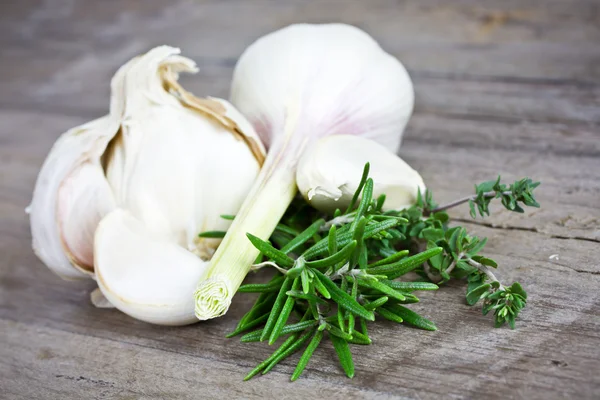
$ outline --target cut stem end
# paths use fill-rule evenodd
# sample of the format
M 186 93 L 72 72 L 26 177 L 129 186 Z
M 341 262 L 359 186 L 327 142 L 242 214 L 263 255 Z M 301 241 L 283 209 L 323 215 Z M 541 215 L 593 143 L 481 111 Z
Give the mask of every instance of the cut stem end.
M 194 294 L 195 300 L 195 311 L 196 317 L 200 320 L 206 320 L 222 316 L 228 311 L 234 291 L 230 290 L 231 284 L 227 278 L 219 275 L 210 278 L 200 283 Z

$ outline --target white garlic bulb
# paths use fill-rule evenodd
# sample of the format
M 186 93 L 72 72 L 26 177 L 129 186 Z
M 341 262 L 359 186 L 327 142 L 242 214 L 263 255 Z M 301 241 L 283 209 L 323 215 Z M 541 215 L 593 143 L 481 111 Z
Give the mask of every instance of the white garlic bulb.
M 375 198 L 382 194 L 386 195 L 384 210 L 394 209 L 398 210 L 409 207 L 415 203 L 419 190 L 424 194 L 425 186 L 420 175 L 398 156 L 379 144 L 363 137 L 347 135 L 333 135 L 319 140 L 305 151 L 299 162 L 296 174 L 296 182 L 299 190 L 307 201 L 316 208 L 322 211 L 332 213 L 337 208 L 343 210 L 348 207 L 355 192 L 358 188 L 364 166 L 368 162 L 370 166 L 369 175 L 374 181 L 373 195 Z
M 244 235 L 248 232 L 264 240 L 269 237 L 293 198 L 297 189 L 295 183 L 297 162 L 309 144 L 325 136 L 345 134 L 369 138 L 394 151 L 399 147 L 402 133 L 413 110 L 414 92 L 408 73 L 399 61 L 387 53 L 366 33 L 352 26 L 340 24 L 311 25 L 301 24 L 287 27 L 262 37 L 246 49 L 235 67 L 230 100 L 250 121 L 268 149 L 267 158 L 258 179 L 215 255 L 206 274 L 202 276 L 196 295 L 196 313 L 199 319 L 213 318 L 225 314 L 232 298 L 258 253 Z
M 363 31 L 353 26 L 342 24 L 296 24 L 269 34 L 257 40 L 242 54 L 235 68 L 231 92 L 231 101 L 254 125 L 258 133 L 267 147 L 279 147 L 284 140 L 295 142 L 296 146 L 315 138 L 337 134 L 345 134 L 367 137 L 394 151 L 398 149 L 404 129 L 412 113 L 414 102 L 414 90 L 409 76 L 403 65 L 394 57 L 384 51 L 375 40 Z
M 45 264 L 65 279 L 95 276 L 106 299 L 121 311 L 141 320 L 163 324 L 184 324 L 194 322 L 193 289 L 220 241 L 213 239 L 198 239 L 198 233 L 209 230 L 225 230 L 229 223 L 219 215 L 236 213 L 258 174 L 264 155 L 262 145 L 250 124 L 226 101 L 218 99 L 199 99 L 185 91 L 177 82 L 178 72 L 196 72 L 193 61 L 178 55 L 180 50 L 163 45 L 128 62 L 116 74 L 111 83 L 111 106 L 109 115 L 68 131 L 55 144 L 40 171 L 30 209 L 34 251 Z

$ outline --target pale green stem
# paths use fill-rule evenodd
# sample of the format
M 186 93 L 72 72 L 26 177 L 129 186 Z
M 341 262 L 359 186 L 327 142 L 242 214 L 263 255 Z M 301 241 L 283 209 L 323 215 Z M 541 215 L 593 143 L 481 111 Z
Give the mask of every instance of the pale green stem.
M 271 149 L 257 180 L 212 259 L 209 269 L 199 284 L 195 293 L 195 314 L 201 321 L 221 316 L 227 312 L 232 298 L 250 269 L 259 252 L 251 243 L 245 234 L 250 233 L 264 240 L 268 239 L 296 194 L 295 172 L 298 156 L 303 146 L 291 146 L 285 141 L 279 150 Z

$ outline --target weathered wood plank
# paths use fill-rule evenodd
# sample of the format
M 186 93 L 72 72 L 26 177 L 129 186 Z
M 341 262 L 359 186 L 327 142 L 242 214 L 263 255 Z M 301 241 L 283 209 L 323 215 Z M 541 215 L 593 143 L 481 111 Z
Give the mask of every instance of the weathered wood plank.
M 309 379 L 294 384 L 293 393 L 289 391 L 286 374 L 275 372 L 258 380 L 236 385 L 245 369 L 236 361 L 229 360 L 225 361 L 178 352 L 95 337 L 92 332 L 82 335 L 44 327 L 34 327 L 16 322 L 0 320 L 0 334 L 5 340 L 0 351 L 0 373 L 3 378 L 3 397 L 8 398 L 39 398 L 42 393 L 45 398 L 76 399 L 87 398 L 132 399 L 149 398 L 170 399 L 224 398 L 223 397 L 255 399 L 266 398 L 305 398 L 317 395 L 322 397 L 341 396 L 350 399 L 371 399 L 377 397 L 377 393 L 367 388 L 359 388 Z
M 365 387 L 383 394 L 431 398 L 442 395 L 468 396 L 497 393 L 508 384 L 520 398 L 593 397 L 600 389 L 598 377 L 588 373 L 597 365 L 600 316 L 597 290 L 600 280 L 597 262 L 597 245 L 580 241 L 569 243 L 558 239 L 539 241 L 539 234 L 528 232 L 508 232 L 473 226 L 475 233 L 490 237 L 489 251 L 501 264 L 498 275 L 505 281 L 519 279 L 530 291 L 530 306 L 524 311 L 517 330 L 492 329 L 490 318 L 481 316 L 479 310 L 462 305 L 463 285 L 454 284 L 435 293 L 426 293 L 415 308 L 435 320 L 440 331 L 429 333 L 383 323 L 373 326 L 374 346 L 356 348 L 357 378 L 347 382 L 334 363 L 331 349 L 320 351 L 309 366 L 304 383 L 319 391 L 339 385 L 356 390 Z M 222 395 L 234 395 L 247 384 L 235 384 L 252 365 L 269 353 L 264 345 L 243 345 L 223 337 L 248 304 L 250 296 L 238 296 L 231 313 L 227 318 L 183 328 L 161 328 L 135 321 L 113 310 L 97 310 L 88 303 L 89 284 L 63 282 L 42 267 L 31 270 L 35 258 L 31 254 L 1 272 L 0 318 L 26 325 L 10 325 L 0 335 L 4 342 L 2 361 L 17 359 L 16 367 L 35 370 L 38 379 L 78 393 L 76 389 L 49 375 L 83 376 L 86 384 L 102 381 L 111 382 L 120 388 L 129 368 L 135 368 L 140 390 L 145 389 L 156 396 L 179 395 L 189 383 L 179 382 L 177 378 L 184 374 L 197 384 L 214 380 Z M 278 390 L 294 367 L 288 360 L 280 367 L 275 375 L 257 380 L 248 386 L 248 390 Z M 29 362 L 28 351 L 43 355 L 45 347 L 71 361 L 60 362 L 60 369 L 51 364 L 25 365 L 19 359 Z M 162 387 L 173 379 L 177 380 L 170 392 L 154 393 L 154 388 Z M 16 253 L 14 244 L 2 247 L 2 254 Z M 154 361 L 153 352 L 159 353 L 163 362 Z M 138 372 L 135 366 L 142 363 L 146 372 Z M 224 379 L 233 382 L 228 388 L 221 385 Z M 560 254 L 559 260 L 548 258 L 553 254 Z M 579 266 L 582 272 L 576 272 L 571 265 Z M 18 340 L 26 349 L 13 345 Z M 88 386 L 86 390 L 102 390 Z M 164 376 L 154 376 L 159 370 Z M 137 354 L 132 362 L 130 354 Z
M 131 57 L 155 45 L 166 43 L 182 47 L 185 53 L 197 61 L 202 69 L 199 76 L 187 81 L 196 93 L 225 96 L 235 59 L 252 40 L 265 33 L 294 22 L 344 21 L 357 24 L 373 34 L 387 50 L 398 56 L 409 68 L 417 84 L 418 109 L 516 118 L 541 119 L 553 118 L 598 123 L 599 117 L 592 104 L 598 96 L 600 50 L 597 45 L 600 38 L 597 9 L 594 2 L 579 1 L 576 7 L 564 2 L 544 2 L 544 7 L 538 7 L 537 2 L 509 3 L 467 1 L 449 4 L 440 0 L 415 3 L 390 1 L 346 2 L 341 13 L 339 3 L 332 0 L 319 3 L 318 7 L 299 1 L 274 2 L 268 1 L 189 2 L 185 1 L 171 2 L 168 8 L 160 7 L 157 2 L 144 2 L 144 7 L 136 7 L 134 2 L 104 3 L 97 7 L 84 2 L 66 2 L 60 6 L 40 6 L 30 13 L 6 14 L 0 36 L 12 39 L 2 44 L 5 57 L 0 64 L 0 103 L 41 108 L 101 112 L 107 108 L 108 80 L 117 67 Z M 68 31 L 59 27 L 69 25 Z
M 358 377 L 346 382 L 335 365 L 331 351 L 320 353 L 309 367 L 305 382 L 318 388 L 339 385 L 356 389 L 367 387 L 378 392 L 411 397 L 434 397 L 446 394 L 479 394 L 498 389 L 507 381 L 518 390 L 521 397 L 552 396 L 555 385 L 560 385 L 562 395 L 589 397 L 598 390 L 598 382 L 588 375 L 599 355 L 595 346 L 599 324 L 597 287 L 599 283 L 598 244 L 588 241 L 555 239 L 540 233 L 494 229 L 471 225 L 476 233 L 490 237 L 489 252 L 501 262 L 499 276 L 507 281 L 519 279 L 528 289 L 532 298 L 517 331 L 493 330 L 489 317 L 480 316 L 478 309 L 464 306 L 462 300 L 464 285 L 455 284 L 436 293 L 426 293 L 417 308 L 436 321 L 441 331 L 433 334 L 384 324 L 372 329 L 377 344 L 368 348 L 358 348 L 356 354 Z M 0 114 L 2 144 L 0 155 L 6 173 L 2 182 L 2 240 L 0 246 L 4 267 L 0 273 L 0 318 L 29 326 L 11 334 L 20 337 L 24 330 L 50 330 L 63 339 L 56 339 L 58 350 L 75 340 L 70 335 L 95 337 L 84 340 L 103 340 L 135 352 L 148 348 L 158 352 L 175 352 L 174 360 L 184 357 L 206 359 L 235 366 L 227 379 L 233 382 L 269 352 L 264 346 L 243 345 L 223 337 L 248 305 L 251 296 L 239 296 L 228 318 L 186 328 L 159 328 L 138 322 L 113 310 L 97 310 L 89 304 L 88 295 L 94 284 L 61 281 L 42 266 L 29 249 L 30 238 L 24 210 L 38 167 L 58 133 L 85 120 L 81 118 L 24 112 Z M 487 178 L 485 174 L 526 169 L 526 173 L 546 173 L 556 187 L 541 195 L 542 204 L 560 200 L 565 204 L 550 203 L 561 212 L 578 197 L 560 189 L 571 181 L 578 170 L 571 156 L 540 158 L 532 165 L 517 165 L 515 170 L 503 164 L 510 159 L 527 158 L 529 154 L 513 149 L 493 151 L 480 150 L 477 156 L 446 140 L 442 133 L 438 144 L 417 140 L 409 131 L 403 152 L 409 161 L 420 168 L 432 188 L 440 189 L 442 197 L 449 198 L 471 188 L 469 182 Z M 255 381 L 259 390 L 276 390 L 294 367 L 286 361 L 274 377 Z M 117 372 L 110 370 L 109 379 L 92 367 L 78 374 L 69 369 L 61 375 L 113 382 Z M 98 362 L 97 351 L 84 357 L 83 365 L 109 365 L 114 356 L 109 350 Z M 462 126 L 447 124 L 448 135 L 456 135 L 460 132 L 468 138 L 477 133 Z M 528 213 L 526 218 L 519 218 L 517 222 L 536 226 L 542 221 L 539 214 Z M 437 158 L 442 166 L 451 161 L 452 169 L 437 170 L 429 161 Z M 46 346 L 46 336 L 41 336 L 31 344 L 37 349 Z M 240 383 L 231 385 L 229 396 L 246 387 Z M 520 131 L 497 128 L 516 139 Z M 47 367 L 41 377 L 47 377 L 55 368 Z M 170 380 L 176 372 L 169 372 L 161 379 Z M 492 147 L 502 140 L 489 138 Z M 594 195 L 585 200 L 591 209 Z M 85 391 L 98 384 L 88 382 Z M 180 386 L 175 386 L 172 393 L 179 394 Z M 593 173 L 585 182 L 593 182 Z M 578 161 L 585 167 L 585 157 Z M 152 375 L 147 380 L 161 380 Z M 10 387 L 18 392 L 22 386 Z M 75 352 L 83 352 L 77 344 Z M 169 371 L 181 371 L 173 366 Z

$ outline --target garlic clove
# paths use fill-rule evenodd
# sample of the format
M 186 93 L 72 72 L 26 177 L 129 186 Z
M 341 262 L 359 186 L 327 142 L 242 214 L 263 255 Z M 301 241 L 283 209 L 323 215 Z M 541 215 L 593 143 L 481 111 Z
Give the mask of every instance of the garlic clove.
M 374 197 L 385 194 L 384 210 L 409 208 L 416 201 L 418 191 L 424 192 L 425 186 L 420 175 L 399 157 L 380 144 L 363 137 L 347 135 L 334 135 L 319 140 L 305 151 L 299 162 L 296 174 L 296 181 L 299 190 L 308 202 L 314 207 L 325 212 L 332 213 L 337 208 L 344 209 L 348 207 L 353 195 L 358 187 L 364 166 L 368 161 L 370 164 L 370 176 L 374 182 Z
M 100 160 L 102 154 L 118 129 L 118 123 L 108 115 L 70 130 L 61 136 L 55 144 L 44 162 L 37 179 L 31 204 L 29 208 L 33 248 L 38 257 L 52 270 L 64 279 L 78 279 L 88 277 L 91 267 L 90 258 L 92 241 L 85 242 L 83 238 L 89 238 L 93 231 L 93 226 L 105 212 L 114 207 L 114 200 L 108 186 L 98 178 L 103 172 Z M 78 236 L 79 221 L 83 221 L 82 236 Z M 83 182 L 85 186 L 82 191 L 75 187 Z
M 58 192 L 57 217 L 57 224 L 61 234 L 62 240 L 66 253 L 73 265 L 88 273 L 93 273 L 93 239 L 95 230 L 102 217 L 112 210 L 115 206 L 114 198 L 102 169 L 98 163 L 86 162 L 73 171 L 70 176 L 63 181 Z
M 99 224 L 95 238 L 95 268 L 98 285 L 107 300 L 121 311 L 139 320 L 162 325 L 183 325 L 197 322 L 194 312 L 194 292 L 197 282 L 209 264 L 180 246 L 167 236 L 149 231 L 146 226 L 129 212 L 122 209 L 116 209 L 105 217 Z

